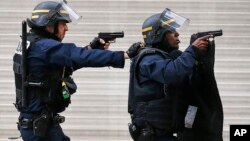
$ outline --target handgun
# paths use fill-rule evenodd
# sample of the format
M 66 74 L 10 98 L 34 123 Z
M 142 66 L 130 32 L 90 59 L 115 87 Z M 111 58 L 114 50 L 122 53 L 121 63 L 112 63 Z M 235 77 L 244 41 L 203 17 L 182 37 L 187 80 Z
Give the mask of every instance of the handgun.
M 123 31 L 121 32 L 99 32 L 98 34 L 98 38 L 100 38 L 104 40 L 105 42 L 114 43 L 116 38 L 123 38 L 124 36 L 124 32 Z
M 192 35 L 190 40 L 190 44 L 191 44 L 198 38 L 208 35 L 212 35 L 213 38 L 217 36 L 222 36 L 223 35 L 223 31 L 221 30 L 215 30 L 217 31 L 212 31 L 200 32 L 193 34 Z

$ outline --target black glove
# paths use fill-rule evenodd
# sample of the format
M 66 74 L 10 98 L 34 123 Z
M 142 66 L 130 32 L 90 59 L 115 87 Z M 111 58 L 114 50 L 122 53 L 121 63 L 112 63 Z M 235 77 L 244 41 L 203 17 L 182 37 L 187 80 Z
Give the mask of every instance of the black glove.
M 133 44 L 128 48 L 128 50 L 126 52 L 129 57 L 130 58 L 131 58 L 135 57 L 138 53 L 139 49 L 142 47 L 144 47 L 144 44 L 141 42 L 137 42 Z
M 99 49 L 104 50 L 105 42 L 103 45 L 100 41 L 100 38 L 96 37 L 90 42 L 90 45 L 91 49 Z

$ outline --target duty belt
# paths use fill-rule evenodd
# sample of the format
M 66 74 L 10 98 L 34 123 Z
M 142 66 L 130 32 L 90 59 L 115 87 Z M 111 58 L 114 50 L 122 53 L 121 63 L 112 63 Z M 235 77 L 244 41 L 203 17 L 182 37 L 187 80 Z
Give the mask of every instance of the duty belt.
M 18 120 L 20 121 L 17 123 L 19 127 L 23 128 L 27 128 L 25 129 L 29 128 L 33 128 L 33 121 L 35 120 L 31 119 L 23 118 Z M 52 120 L 51 125 L 54 126 L 58 126 L 59 124 L 64 122 L 65 121 L 65 117 L 63 116 L 57 115 L 53 117 Z

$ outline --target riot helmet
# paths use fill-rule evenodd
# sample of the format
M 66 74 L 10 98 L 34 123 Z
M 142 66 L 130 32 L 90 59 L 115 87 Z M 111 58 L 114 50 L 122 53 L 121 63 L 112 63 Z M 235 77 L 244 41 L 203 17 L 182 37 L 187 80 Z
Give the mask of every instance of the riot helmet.
M 67 2 L 61 2 L 45 1 L 47 2 L 42 2 L 37 5 L 32 12 L 32 15 L 30 19 L 27 19 L 27 22 L 30 28 L 40 28 L 44 27 L 48 25 L 53 25 L 59 22 L 60 21 L 64 21 L 68 23 L 79 20 L 82 17 L 80 16 L 65 3 Z
M 179 28 L 189 23 L 189 19 L 186 18 L 179 15 L 178 15 L 169 9 L 167 8 L 161 13 L 155 14 L 151 16 L 145 20 L 142 26 L 142 33 L 144 40 L 144 41 L 146 44 L 147 45 L 152 46 L 159 43 L 163 40 L 163 36 L 164 36 L 166 32 L 173 32 L 177 30 Z

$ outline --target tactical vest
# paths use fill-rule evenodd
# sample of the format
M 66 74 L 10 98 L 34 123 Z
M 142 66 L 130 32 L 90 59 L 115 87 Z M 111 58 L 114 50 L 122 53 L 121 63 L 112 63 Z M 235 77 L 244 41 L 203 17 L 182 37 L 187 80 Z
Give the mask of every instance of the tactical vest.
M 147 55 L 153 54 L 157 54 L 163 57 L 163 59 L 175 59 L 172 55 L 155 48 L 144 48 L 138 55 L 138 56 L 133 59 L 130 69 L 129 97 L 128 100 L 128 111 L 131 115 L 132 119 L 132 123 L 140 127 L 144 127 L 145 125 L 149 125 L 156 129 L 163 132 L 174 133 L 183 128 L 184 128 L 184 118 L 187 111 L 187 105 L 186 98 L 185 94 L 183 94 L 187 87 L 185 85 L 181 86 L 175 86 L 163 84 L 158 83 L 161 90 L 160 93 L 155 95 L 156 86 L 149 85 L 146 87 L 142 87 L 139 82 L 138 77 L 138 68 L 139 64 L 143 57 Z
M 64 67 L 60 73 L 49 70 L 46 72 L 45 76 L 42 81 L 38 81 L 36 78 L 35 74 L 31 74 L 27 71 L 27 86 L 28 84 L 27 95 L 28 95 L 27 99 L 30 99 L 31 94 L 35 94 L 42 101 L 46 104 L 46 109 L 47 107 L 50 111 L 57 112 L 62 112 L 70 103 L 70 96 L 75 92 L 77 88 L 73 80 L 70 76 L 72 75 L 73 70 L 70 68 L 66 68 Z M 19 44 L 13 57 L 13 69 L 15 78 L 16 98 L 15 104 L 14 104 L 18 111 L 22 111 L 26 110 L 22 106 L 22 69 L 23 71 L 22 64 L 22 50 L 21 52 L 22 46 L 20 41 Z M 27 39 L 27 55 L 28 53 L 30 48 L 32 47 L 33 43 L 43 38 L 39 36 L 32 34 L 28 34 Z M 41 85 L 36 85 L 39 84 Z

